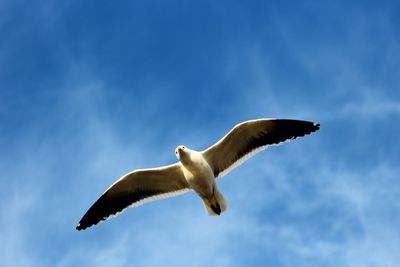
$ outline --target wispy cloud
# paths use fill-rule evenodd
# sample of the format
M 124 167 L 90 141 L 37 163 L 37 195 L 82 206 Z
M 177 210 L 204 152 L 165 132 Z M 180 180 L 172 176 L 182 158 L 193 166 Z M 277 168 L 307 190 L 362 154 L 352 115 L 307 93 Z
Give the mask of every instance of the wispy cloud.
M 30 222 L 30 218 L 35 214 L 31 212 L 38 204 L 38 192 L 36 192 L 30 188 L 25 188 L 22 184 L 18 190 L 9 190 L 6 195 L 3 194 L 3 200 L 1 205 L 2 215 L 0 218 L 0 234 L 2 237 L 3 242 L 0 246 L 0 256 L 3 266 L 11 266 L 16 265 L 24 267 L 35 266 L 40 265 L 35 255 L 31 250 L 31 241 L 27 238 L 30 234 L 31 230 L 29 226 Z M 4 188 L 5 184 L 2 185 Z
M 365 92 L 360 100 L 345 104 L 339 112 L 340 115 L 345 116 L 360 116 L 374 118 L 379 118 L 383 119 L 393 115 L 398 116 L 400 113 L 400 100 L 392 99 L 378 94 L 379 90 L 365 90 Z

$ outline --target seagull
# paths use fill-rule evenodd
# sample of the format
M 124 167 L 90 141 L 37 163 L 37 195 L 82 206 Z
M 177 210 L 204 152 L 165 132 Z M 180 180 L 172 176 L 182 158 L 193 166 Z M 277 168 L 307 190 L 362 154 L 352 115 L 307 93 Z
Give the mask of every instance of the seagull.
M 135 170 L 123 176 L 111 185 L 88 210 L 75 228 L 80 231 L 97 224 L 101 221 L 116 215 L 130 206 L 138 206 L 147 202 L 174 196 L 193 190 L 202 200 L 208 214 L 212 216 L 219 215 L 227 209 L 227 203 L 223 196 L 217 188 L 216 179 L 223 176 L 248 159 L 269 146 L 309 134 L 319 130 L 319 124 L 307 121 L 284 119 L 257 119 L 243 122 L 236 125 L 221 139 L 210 147 L 202 151 L 193 150 L 183 145 L 178 146 L 175 151 L 178 162 L 174 164 L 157 168 L 141 169 Z

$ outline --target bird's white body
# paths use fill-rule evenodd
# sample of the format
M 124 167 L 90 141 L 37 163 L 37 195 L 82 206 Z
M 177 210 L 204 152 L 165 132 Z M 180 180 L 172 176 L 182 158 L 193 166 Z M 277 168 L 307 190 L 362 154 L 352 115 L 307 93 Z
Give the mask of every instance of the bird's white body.
M 209 215 L 218 215 L 226 209 L 227 207 L 226 201 L 218 190 L 213 171 L 210 165 L 201 152 L 189 149 L 183 146 L 179 146 L 176 150 L 176 155 L 180 162 L 180 166 L 184 176 L 189 186 L 189 188 L 195 191 L 203 201 Z

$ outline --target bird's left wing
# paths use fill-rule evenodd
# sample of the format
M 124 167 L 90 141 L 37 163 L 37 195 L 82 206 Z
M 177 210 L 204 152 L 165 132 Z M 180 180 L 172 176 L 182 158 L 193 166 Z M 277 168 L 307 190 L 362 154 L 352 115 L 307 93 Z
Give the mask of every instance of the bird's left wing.
M 180 167 L 180 163 L 158 168 L 138 170 L 129 173 L 122 177 L 109 187 L 99 199 L 93 204 L 82 218 L 76 228 L 78 230 L 82 230 L 96 224 L 112 215 L 115 215 L 131 205 L 137 206 L 149 201 L 177 195 L 184 193 L 189 190 L 187 182 Z
M 244 122 L 237 125 L 220 140 L 215 144 L 202 152 L 208 162 L 213 170 L 215 177 L 221 177 L 256 153 L 267 147 L 268 145 L 277 144 L 289 139 L 294 139 L 311 133 L 318 130 L 320 125 L 317 123 L 306 121 L 283 119 L 258 119 Z

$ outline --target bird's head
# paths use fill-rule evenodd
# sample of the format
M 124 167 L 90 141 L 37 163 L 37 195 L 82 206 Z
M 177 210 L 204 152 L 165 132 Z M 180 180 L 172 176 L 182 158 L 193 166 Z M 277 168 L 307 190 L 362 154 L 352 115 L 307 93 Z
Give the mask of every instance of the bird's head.
M 185 155 L 188 151 L 188 148 L 184 147 L 186 146 L 181 145 L 179 146 L 175 149 L 176 158 L 177 156 L 178 160 L 182 160 L 180 159 L 185 156 Z

